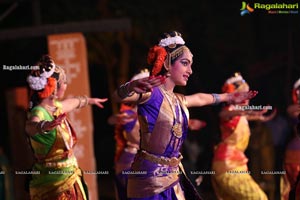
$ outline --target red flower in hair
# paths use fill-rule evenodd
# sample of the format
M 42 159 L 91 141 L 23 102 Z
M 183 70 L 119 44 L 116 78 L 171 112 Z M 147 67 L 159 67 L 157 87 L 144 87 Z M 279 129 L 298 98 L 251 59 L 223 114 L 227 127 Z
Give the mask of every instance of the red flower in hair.
M 47 79 L 47 83 L 44 89 L 40 92 L 38 92 L 39 97 L 42 99 L 49 97 L 55 90 L 56 86 L 57 82 L 56 84 L 56 79 L 52 77 L 50 77 Z
M 293 89 L 292 94 L 292 99 L 294 104 L 297 104 L 298 102 L 297 90 L 295 89 Z
M 148 54 L 147 61 L 149 65 L 153 65 L 152 71 L 152 75 L 156 75 L 160 72 L 162 68 L 167 55 L 167 50 L 166 52 L 165 48 L 156 45 L 150 49 Z
M 228 83 L 224 84 L 224 86 L 222 87 L 222 91 L 226 93 L 231 93 L 235 91 L 235 86 L 233 84 L 229 84 Z

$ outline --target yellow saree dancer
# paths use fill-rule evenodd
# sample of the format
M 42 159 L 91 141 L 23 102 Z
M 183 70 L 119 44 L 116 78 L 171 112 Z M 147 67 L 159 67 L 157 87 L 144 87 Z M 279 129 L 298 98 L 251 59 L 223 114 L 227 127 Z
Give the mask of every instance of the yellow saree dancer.
M 72 197 L 81 200 L 86 200 L 87 198 L 85 192 L 82 178 L 82 174 L 72 150 L 76 142 L 76 137 L 75 133 L 66 119 L 64 122 L 56 128 L 46 134 L 38 134 L 30 137 L 31 145 L 37 161 L 34 165 L 32 170 L 33 170 L 32 180 L 30 182 L 30 194 L 31 200 L 48 200 L 72 199 Z M 37 106 L 31 110 L 31 115 L 37 116 L 42 120 L 46 120 L 50 121 L 54 118 L 43 107 Z M 53 115 L 58 117 L 61 113 L 61 108 L 59 102 L 56 102 L 57 108 L 57 112 Z
M 250 132 L 247 119 L 243 116 L 240 117 L 235 117 L 227 123 L 233 123 L 231 127 L 222 126 L 222 131 L 223 141 L 216 147 L 213 162 L 212 168 L 215 172 L 213 179 L 213 185 L 216 193 L 219 199 L 226 200 L 242 200 L 263 200 L 267 199 L 265 194 L 251 176 L 248 170 L 247 164 L 248 160 L 245 155 L 244 152 L 247 147 L 249 140 Z M 236 126 L 234 126 L 236 122 Z
M 66 114 L 76 109 L 80 109 L 89 105 L 95 105 L 103 109 L 102 103 L 108 99 L 93 98 L 85 96 L 79 96 L 63 98 L 67 87 L 67 77 L 65 72 L 62 67 L 57 66 L 49 55 L 43 55 L 35 65 L 36 66 L 27 77 L 27 81 L 30 89 L 30 100 L 28 117 L 25 128 L 35 159 L 35 162 L 32 168 L 33 173 L 29 184 L 30 200 L 88 200 L 87 188 L 84 183 L 82 174 L 73 151 L 77 138 L 75 133 L 66 117 Z
M 250 136 L 250 130 L 247 117 L 245 111 L 237 111 L 234 104 L 232 104 L 223 108 L 223 112 L 227 112 L 227 116 L 221 119 L 221 135 L 222 139 L 220 143 L 215 147 L 212 168 L 214 171 L 212 178 L 212 184 L 219 200 L 267 200 L 267 196 L 251 176 L 247 166 L 248 159 L 244 153 L 248 145 Z M 227 80 L 223 88 L 223 92 L 247 91 L 249 87 L 240 74 L 235 74 L 235 76 Z

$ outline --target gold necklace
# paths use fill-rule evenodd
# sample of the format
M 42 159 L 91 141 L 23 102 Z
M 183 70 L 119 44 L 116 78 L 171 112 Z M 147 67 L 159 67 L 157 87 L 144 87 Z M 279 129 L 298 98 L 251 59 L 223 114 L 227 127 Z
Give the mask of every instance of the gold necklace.
M 57 109 L 57 107 L 55 106 L 51 106 L 47 104 L 42 105 L 44 106 L 46 110 L 52 113 L 54 113 Z
M 176 96 L 173 92 L 170 92 L 166 91 L 162 86 L 161 89 L 165 97 L 166 97 L 169 104 L 172 110 L 174 118 L 175 124 L 173 122 L 172 131 L 173 135 L 178 138 L 181 138 L 183 133 L 182 130 L 182 114 L 179 102 Z M 176 109 L 177 107 L 179 117 L 177 119 Z M 173 105 L 173 104 L 175 104 L 175 109 Z M 170 98 L 171 95 L 172 101 Z

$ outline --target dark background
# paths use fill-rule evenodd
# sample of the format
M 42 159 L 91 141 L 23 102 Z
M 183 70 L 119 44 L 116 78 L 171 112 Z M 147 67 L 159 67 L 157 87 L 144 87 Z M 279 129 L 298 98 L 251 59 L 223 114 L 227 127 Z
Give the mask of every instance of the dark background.
M 255 105 L 265 105 L 269 104 L 278 109 L 278 114 L 286 118 L 286 106 L 291 103 L 291 90 L 294 83 L 300 76 L 300 43 L 299 39 L 300 31 L 300 19 L 299 14 L 267 14 L 266 11 L 257 10 L 253 13 L 244 16 L 240 16 L 241 1 L 192 0 L 176 1 L 167 0 L 163 1 L 155 0 L 144 1 L 136 0 L 76 0 L 45 0 L 41 1 L 35 0 L 14 1 L 10 0 L 0 0 L 0 31 L 25 27 L 36 27 L 49 24 L 62 24 L 70 22 L 80 22 L 88 20 L 116 19 L 125 18 L 130 20 L 131 28 L 125 31 L 126 41 L 130 48 L 129 59 L 129 72 L 123 78 L 128 78 L 138 69 L 146 66 L 146 57 L 148 49 L 157 42 L 158 37 L 161 33 L 173 30 L 177 30 L 182 33 L 194 56 L 193 73 L 186 88 L 178 88 L 182 93 L 189 94 L 196 92 L 220 93 L 222 85 L 227 78 L 237 71 L 241 72 L 252 89 L 259 91 L 258 95 L 251 103 Z M 87 41 L 91 92 L 92 96 L 103 97 L 109 97 L 106 63 L 113 63 L 108 66 L 115 68 L 114 83 L 118 85 L 121 75 L 117 73 L 120 65 L 120 46 L 117 33 L 113 31 L 83 33 Z M 47 43 L 46 36 L 8 39 L 2 36 L 0 43 L 0 65 L 31 65 L 43 54 L 47 53 Z M 97 169 L 112 171 L 114 150 L 113 127 L 107 124 L 107 119 L 112 113 L 112 107 L 111 102 L 106 102 L 104 110 L 93 108 L 94 122 L 94 138 Z M 209 165 L 212 146 L 219 139 L 218 116 L 219 106 L 210 107 L 191 109 L 191 117 L 205 120 L 209 125 L 199 133 L 200 144 L 207 148 L 200 163 L 205 169 Z M 1 70 L 1 126 L 0 143 L 9 159 L 10 155 L 10 146 L 6 107 L 5 90 L 19 86 L 26 86 L 26 71 L 13 71 Z M 100 197 L 105 198 L 107 192 L 100 188 L 107 185 L 103 177 L 99 177 Z M 7 15 L 3 16 L 10 8 L 14 8 Z M 273 3 L 261 0 L 260 3 Z M 108 54 L 103 53 L 103 47 Z

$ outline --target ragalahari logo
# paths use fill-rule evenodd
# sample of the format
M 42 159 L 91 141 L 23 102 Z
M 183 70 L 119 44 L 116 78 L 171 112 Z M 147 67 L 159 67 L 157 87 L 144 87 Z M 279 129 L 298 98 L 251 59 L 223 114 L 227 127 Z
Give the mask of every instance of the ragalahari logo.
M 248 5 L 250 4 L 247 4 L 247 3 L 243 1 L 242 4 L 242 6 L 240 10 L 241 10 L 241 16 L 244 16 L 245 14 L 249 14 L 255 10 Z

